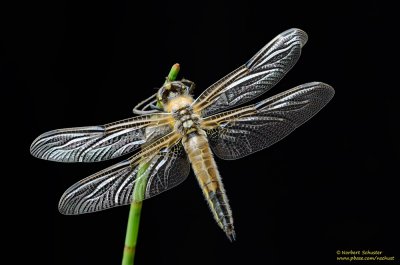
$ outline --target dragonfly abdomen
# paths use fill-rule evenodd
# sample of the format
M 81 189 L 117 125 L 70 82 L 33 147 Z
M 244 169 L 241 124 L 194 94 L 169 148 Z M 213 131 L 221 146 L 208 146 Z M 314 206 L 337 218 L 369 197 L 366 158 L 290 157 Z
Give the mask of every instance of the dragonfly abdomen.
M 182 142 L 191 162 L 193 170 L 214 217 L 218 224 L 225 232 L 228 237 L 231 241 L 235 239 L 235 235 L 231 210 L 218 169 L 204 132 L 200 129 L 197 130 L 184 137 Z

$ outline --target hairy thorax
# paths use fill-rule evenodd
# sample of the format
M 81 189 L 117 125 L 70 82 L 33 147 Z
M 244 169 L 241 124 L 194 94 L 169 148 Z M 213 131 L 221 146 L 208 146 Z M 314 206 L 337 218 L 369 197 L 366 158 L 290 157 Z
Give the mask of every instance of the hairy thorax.
M 171 112 L 174 118 L 174 129 L 185 137 L 193 133 L 198 133 L 200 129 L 199 125 L 200 123 L 200 116 L 193 112 L 193 107 L 192 109 L 191 105 L 193 101 L 193 98 L 185 95 L 186 96 L 179 96 L 170 100 L 166 105 L 165 108 L 166 111 Z

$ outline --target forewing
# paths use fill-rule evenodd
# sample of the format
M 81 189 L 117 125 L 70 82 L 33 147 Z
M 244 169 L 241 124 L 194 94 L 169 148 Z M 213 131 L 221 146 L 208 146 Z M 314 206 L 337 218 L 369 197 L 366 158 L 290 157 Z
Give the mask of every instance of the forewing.
M 327 84 L 315 82 L 304 84 L 284 92 L 253 105 L 211 116 L 203 120 L 201 125 L 207 132 L 210 144 L 213 150 L 218 157 L 229 160 L 241 158 L 250 154 L 268 147 L 282 139 L 313 116 L 319 111 L 330 101 L 334 94 L 334 89 Z
M 171 116 L 168 114 L 153 114 L 135 117 L 104 125 L 100 126 L 82 127 L 70 128 L 55 130 L 40 135 L 32 144 L 30 150 L 32 155 L 42 159 L 60 162 L 96 162 L 114 158 L 131 152 L 137 149 L 143 144 L 150 142 L 168 133 L 172 130 L 168 123 Z
M 168 138 L 148 147 L 130 159 L 126 160 L 86 178 L 70 187 L 63 195 L 59 203 L 59 211 L 64 214 L 71 215 L 89 213 L 132 203 L 134 201 L 140 201 L 157 195 L 179 184 L 186 179 L 190 171 L 190 165 L 186 154 L 180 141 L 180 137 L 174 135 L 163 138 Z M 134 188 L 139 190 L 134 193 Z
M 217 82 L 204 91 L 194 103 L 194 110 L 201 112 L 203 117 L 214 114 L 233 107 L 242 104 L 259 96 L 267 91 L 280 81 L 283 77 L 292 67 L 297 61 L 301 53 L 301 49 L 307 40 L 307 34 L 303 31 L 299 29 L 289 29 L 276 37 L 266 45 L 244 65 L 240 67 Z

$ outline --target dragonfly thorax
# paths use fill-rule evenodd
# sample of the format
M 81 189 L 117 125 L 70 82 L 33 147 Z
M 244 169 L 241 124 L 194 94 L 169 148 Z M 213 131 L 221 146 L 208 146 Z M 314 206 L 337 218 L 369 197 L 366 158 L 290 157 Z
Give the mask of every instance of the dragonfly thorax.
M 199 130 L 200 123 L 200 119 L 199 115 L 195 114 L 192 108 L 189 104 L 188 106 L 176 110 L 172 112 L 175 119 L 175 124 L 174 126 L 175 130 L 185 136 L 193 132 L 195 132 Z

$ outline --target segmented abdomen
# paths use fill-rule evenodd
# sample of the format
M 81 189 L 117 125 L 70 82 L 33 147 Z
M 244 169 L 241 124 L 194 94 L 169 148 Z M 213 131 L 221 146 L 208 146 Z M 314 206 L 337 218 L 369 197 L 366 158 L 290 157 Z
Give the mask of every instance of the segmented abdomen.
M 224 230 L 230 240 L 235 239 L 235 234 L 234 230 L 232 214 L 219 172 L 204 132 L 200 130 L 192 133 L 184 137 L 183 142 L 184 147 L 189 157 L 194 172 L 198 181 L 215 219 L 220 227 Z

